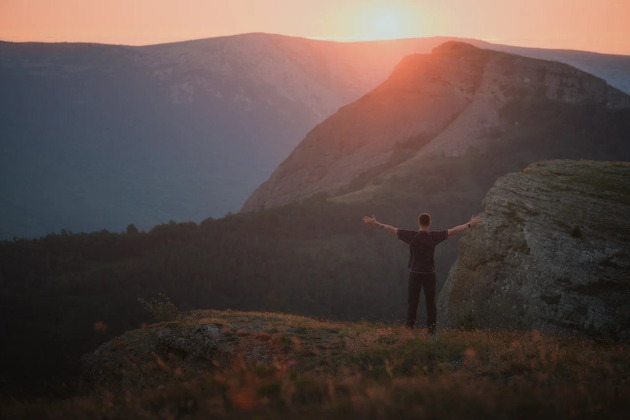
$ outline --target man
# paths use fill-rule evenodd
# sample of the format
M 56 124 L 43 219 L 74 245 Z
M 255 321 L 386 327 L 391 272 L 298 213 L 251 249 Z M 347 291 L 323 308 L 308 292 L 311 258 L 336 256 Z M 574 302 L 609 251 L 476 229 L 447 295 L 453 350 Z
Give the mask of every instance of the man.
M 427 213 L 423 213 L 418 216 L 419 231 L 415 231 L 399 229 L 389 225 L 379 223 L 374 216 L 370 217 L 363 217 L 363 222 L 380 228 L 392 234 L 409 245 L 410 253 L 408 266 L 409 270 L 408 289 L 408 304 L 406 326 L 412 330 L 415 323 L 421 289 L 424 288 L 425 299 L 427 310 L 427 325 L 430 336 L 435 339 L 435 333 L 437 316 L 436 303 L 436 279 L 434 263 L 434 252 L 435 246 L 449 237 L 478 225 L 482 220 L 478 217 L 472 216 L 469 222 L 447 230 L 439 231 L 428 231 L 431 224 L 431 216 Z

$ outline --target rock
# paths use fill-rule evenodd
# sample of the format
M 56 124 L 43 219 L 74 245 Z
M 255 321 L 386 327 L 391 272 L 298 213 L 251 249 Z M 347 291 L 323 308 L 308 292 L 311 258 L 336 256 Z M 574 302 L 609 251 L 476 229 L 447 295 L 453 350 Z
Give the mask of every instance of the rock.
M 219 311 L 206 310 L 181 313 L 176 322 L 164 322 L 129 331 L 102 345 L 93 352 L 83 356 L 80 389 L 86 393 L 123 393 L 129 390 L 155 388 L 174 381 L 194 379 L 207 372 L 228 367 L 237 362 L 269 365 L 282 359 L 282 354 L 279 350 L 299 334 L 291 333 L 290 328 L 281 326 L 309 322 L 305 318 L 269 313 L 243 313 L 235 311 Z
M 83 389 L 112 392 L 120 392 L 130 388 L 143 388 L 155 386 L 175 376 L 210 370 L 219 365 L 225 365 L 231 359 L 234 348 L 234 341 L 232 334 L 224 335 L 217 325 L 204 320 L 198 321 L 183 320 L 175 322 L 162 323 L 131 331 L 104 344 L 92 353 L 84 356 L 82 360 L 82 375 L 81 384 Z
M 459 243 L 459 255 L 439 296 L 438 305 L 441 321 L 450 326 L 468 322 L 480 327 L 494 327 L 610 335 L 620 338 L 630 338 L 630 193 L 630 163 L 558 160 L 534 163 L 519 173 L 511 173 L 497 180 L 484 199 L 483 225 L 466 233 Z
M 165 328 L 157 331 L 156 334 L 159 342 L 172 349 L 176 349 L 192 356 L 210 358 L 216 352 L 218 343 L 222 337 L 217 326 L 213 324 L 206 324 L 197 326 L 190 328 Z

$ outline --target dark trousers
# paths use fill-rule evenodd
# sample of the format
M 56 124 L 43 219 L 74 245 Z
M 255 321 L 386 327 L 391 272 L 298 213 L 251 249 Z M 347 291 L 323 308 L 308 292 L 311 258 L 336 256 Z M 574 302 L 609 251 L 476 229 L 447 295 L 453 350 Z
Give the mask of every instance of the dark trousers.
M 427 326 L 430 334 L 435 333 L 437 315 L 436 304 L 436 277 L 435 273 L 416 273 L 410 272 L 408 284 L 408 304 L 406 325 L 411 328 L 415 325 L 421 289 L 424 288 L 424 292 L 427 311 Z

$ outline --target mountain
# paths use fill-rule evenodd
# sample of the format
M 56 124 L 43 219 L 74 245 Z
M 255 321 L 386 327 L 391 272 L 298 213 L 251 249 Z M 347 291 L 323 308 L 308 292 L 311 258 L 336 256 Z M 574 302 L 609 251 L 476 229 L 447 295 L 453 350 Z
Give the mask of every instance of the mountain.
M 142 229 L 170 219 L 199 221 L 208 216 L 221 216 L 237 209 L 260 182 L 276 167 L 308 129 L 343 105 L 354 100 L 381 82 L 401 56 L 417 48 L 424 49 L 438 41 L 432 39 L 398 43 L 368 43 L 346 44 L 262 34 L 245 35 L 141 47 L 81 44 L 0 43 L 0 116 L 2 155 L 0 237 L 41 235 L 62 229 L 89 231 L 105 228 L 119 231 L 133 221 Z
M 533 163 L 522 171 L 502 176 L 489 191 L 483 202 L 483 225 L 470 231 L 459 243 L 459 254 L 440 293 L 439 304 L 442 320 L 456 326 L 462 318 L 490 328 L 535 329 L 542 331 L 581 332 L 611 336 L 626 339 L 630 337 L 630 283 L 628 277 L 630 270 L 630 225 L 626 216 L 630 210 L 630 163 L 586 161 L 556 160 Z
M 431 54 L 412 55 L 405 58 L 384 83 L 357 101 L 344 107 L 312 130 L 292 153 L 254 193 L 246 202 L 242 210 L 249 211 L 281 205 L 320 193 L 336 195 L 338 200 L 367 200 L 388 181 L 416 173 L 423 160 L 432 155 L 459 157 L 471 149 L 483 151 L 490 143 L 504 142 L 511 134 L 527 135 L 529 129 L 542 130 L 538 135 L 551 135 L 541 119 L 531 118 L 531 111 L 540 106 L 555 106 L 570 112 L 581 107 L 594 107 L 604 112 L 613 113 L 630 108 L 630 96 L 608 85 L 604 80 L 562 63 L 533 59 L 511 54 L 481 49 L 465 43 L 450 41 L 434 49 Z M 619 158 L 627 158 L 628 143 L 614 144 L 621 147 Z M 372 182 L 359 188 L 354 185 L 362 175 Z M 611 139 L 602 139 L 601 148 L 608 142 L 618 141 Z M 520 125 L 523 119 L 528 119 L 528 125 Z M 575 152 L 581 152 L 575 143 Z
M 404 55 L 426 51 L 452 38 L 427 38 L 377 42 L 337 43 L 265 34 L 248 34 L 235 36 L 139 47 L 87 44 L 0 43 L 0 169 L 0 238 L 40 236 L 64 228 L 72 231 L 121 230 L 133 221 L 141 230 L 170 219 L 199 221 L 208 216 L 217 217 L 238 209 L 255 188 L 271 173 L 312 127 L 344 105 L 357 99 L 384 81 Z M 524 54 L 545 54 L 584 67 L 622 89 L 630 78 L 630 58 L 572 51 L 518 49 Z M 469 40 L 476 45 L 516 49 Z

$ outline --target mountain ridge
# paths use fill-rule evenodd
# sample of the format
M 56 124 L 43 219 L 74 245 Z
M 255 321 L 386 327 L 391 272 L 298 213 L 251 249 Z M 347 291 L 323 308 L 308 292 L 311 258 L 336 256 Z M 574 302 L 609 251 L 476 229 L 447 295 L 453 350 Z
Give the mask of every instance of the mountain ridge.
M 476 48 L 472 45 L 450 41 L 437 47 L 429 54 L 408 56 L 403 59 L 385 82 L 355 102 L 342 108 L 335 114 L 314 128 L 292 153 L 250 197 L 242 208 L 244 212 L 255 210 L 260 207 L 275 206 L 323 192 L 336 195 L 364 171 L 386 164 L 393 156 L 395 148 L 404 142 L 416 144 L 409 152 L 408 162 L 399 165 L 414 165 L 417 158 L 433 153 L 456 157 L 471 147 L 482 149 L 487 141 L 482 138 L 492 131 L 503 131 L 509 122 L 500 116 L 501 110 L 511 101 L 535 98 L 576 105 L 591 104 L 613 110 L 630 108 L 630 97 L 607 84 L 604 80 L 561 63 L 522 57 L 517 55 Z

